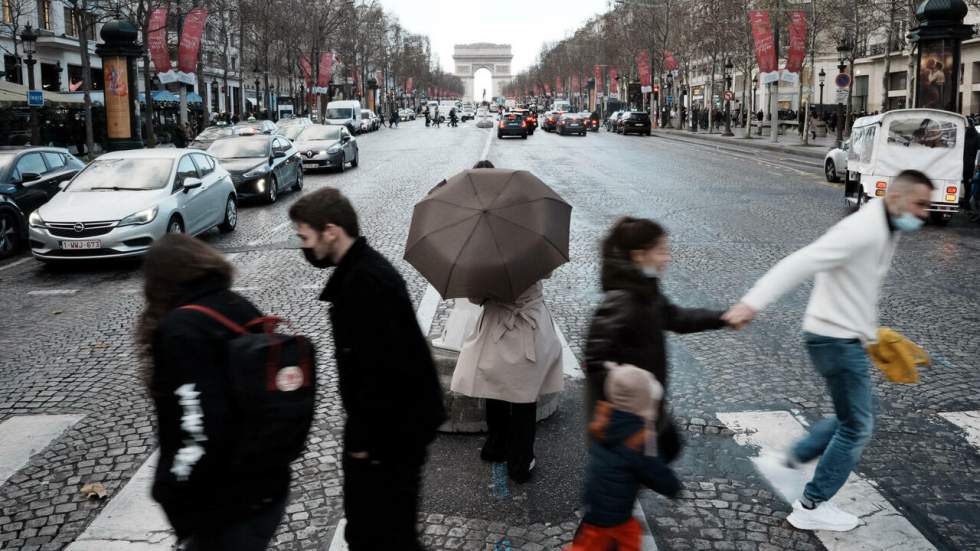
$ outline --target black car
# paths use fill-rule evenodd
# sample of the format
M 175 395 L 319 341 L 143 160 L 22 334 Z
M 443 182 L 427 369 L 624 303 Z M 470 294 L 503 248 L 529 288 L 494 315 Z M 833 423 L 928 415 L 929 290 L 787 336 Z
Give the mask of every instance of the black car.
M 514 109 L 509 112 L 516 113 L 522 115 L 527 125 L 529 135 L 533 135 L 538 126 L 538 119 L 536 114 L 526 109 Z
M 359 151 L 356 138 L 352 136 L 346 126 L 320 125 L 314 125 L 306 128 L 293 142 L 301 155 L 303 170 L 312 170 L 330 168 L 338 172 L 344 172 L 348 161 L 353 168 L 359 166 Z
M 527 139 L 529 132 L 525 117 L 519 113 L 512 112 L 501 115 L 497 133 L 498 139 L 502 139 L 505 136 L 519 136 L 523 139 Z
M 243 199 L 261 198 L 270 203 L 275 203 L 281 191 L 291 188 L 297 191 L 303 188 L 303 173 L 299 152 L 288 139 L 282 136 L 261 134 L 252 136 L 237 136 L 216 140 L 207 151 L 218 158 L 221 164 L 230 174 L 239 197 Z
M 232 136 L 234 135 L 234 127 L 229 125 L 218 125 L 208 127 L 196 136 L 188 146 L 190 148 L 204 150 L 208 149 L 216 140 Z
M 64 149 L 47 147 L 19 148 L 11 148 L 1 147 L 0 152 L 0 259 L 14 254 L 27 239 L 27 219 L 33 211 L 45 203 L 54 195 L 60 191 L 60 184 L 71 179 L 85 164 Z
M 564 113 L 560 111 L 552 111 L 546 113 L 541 123 L 541 127 L 543 131 L 549 132 L 556 131 L 558 126 L 558 122 L 560 118 Z
M 562 115 L 558 122 L 557 131 L 558 135 L 563 135 L 576 134 L 581 136 L 585 136 L 587 131 L 587 126 L 586 119 L 581 116 L 581 115 L 573 113 L 568 113 L 563 115 Z
M 648 112 L 631 111 L 623 114 L 616 123 L 616 131 L 621 134 L 632 134 L 630 133 L 651 135 L 651 120 Z

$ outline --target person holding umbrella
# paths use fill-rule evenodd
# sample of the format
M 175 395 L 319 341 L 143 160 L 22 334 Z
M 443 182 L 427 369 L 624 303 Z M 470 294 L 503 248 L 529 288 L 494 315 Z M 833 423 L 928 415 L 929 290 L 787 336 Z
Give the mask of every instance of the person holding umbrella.
M 475 331 L 462 346 L 450 389 L 468 396 L 485 399 L 489 435 L 480 457 L 490 462 L 507 462 L 510 478 L 519 483 L 527 482 L 536 463 L 533 450 L 538 397 L 562 391 L 562 347 L 543 296 L 542 280 L 567 260 L 571 207 L 544 183 L 526 171 L 496 169 L 486 160 L 475 169 L 467 170 L 437 185 L 415 208 L 405 258 L 422 273 L 445 298 L 465 298 L 484 307 Z

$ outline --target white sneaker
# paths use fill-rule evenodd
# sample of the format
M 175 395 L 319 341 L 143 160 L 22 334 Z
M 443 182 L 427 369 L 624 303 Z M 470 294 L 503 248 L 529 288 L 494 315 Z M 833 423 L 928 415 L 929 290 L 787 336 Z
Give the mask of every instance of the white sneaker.
M 813 510 L 804 508 L 798 499 L 793 505 L 793 511 L 786 520 L 797 529 L 806 530 L 822 530 L 844 532 L 852 530 L 858 526 L 860 520 L 855 516 L 841 510 L 830 502 L 823 502 L 819 504 Z

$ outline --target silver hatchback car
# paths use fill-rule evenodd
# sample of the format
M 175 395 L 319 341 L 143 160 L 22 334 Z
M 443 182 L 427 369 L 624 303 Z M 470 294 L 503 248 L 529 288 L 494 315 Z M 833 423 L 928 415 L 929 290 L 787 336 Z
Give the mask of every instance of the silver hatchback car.
M 167 233 L 200 234 L 216 226 L 225 233 L 234 230 L 238 220 L 237 195 L 229 174 L 206 152 L 187 149 L 144 149 L 108 153 L 91 162 L 70 181 L 47 203 L 29 216 L 29 241 L 34 258 L 44 261 L 117 258 L 144 255 L 153 242 Z

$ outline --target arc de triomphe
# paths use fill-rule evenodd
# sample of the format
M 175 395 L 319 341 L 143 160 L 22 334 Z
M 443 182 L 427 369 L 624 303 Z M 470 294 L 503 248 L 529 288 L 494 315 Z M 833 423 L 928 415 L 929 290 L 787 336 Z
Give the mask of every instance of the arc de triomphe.
M 511 68 L 512 57 L 511 46 L 507 44 L 476 43 L 472 44 L 457 44 L 454 48 L 455 75 L 462 80 L 465 88 L 464 98 L 474 98 L 477 102 L 482 100 L 482 90 L 474 91 L 474 74 L 481 69 L 488 69 L 492 75 L 492 83 L 490 89 L 486 90 L 486 101 L 491 101 L 495 97 L 500 96 L 504 85 L 508 84 L 512 81 Z

